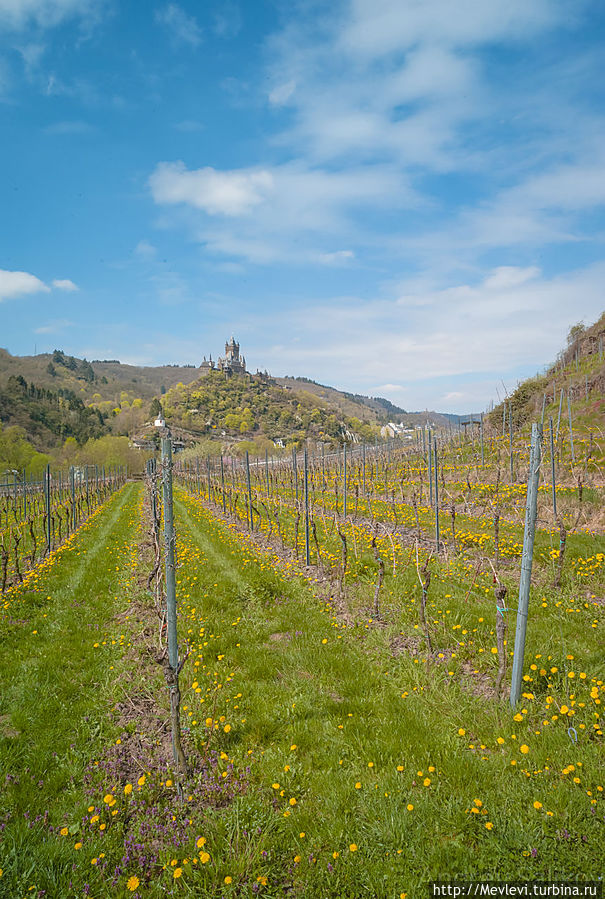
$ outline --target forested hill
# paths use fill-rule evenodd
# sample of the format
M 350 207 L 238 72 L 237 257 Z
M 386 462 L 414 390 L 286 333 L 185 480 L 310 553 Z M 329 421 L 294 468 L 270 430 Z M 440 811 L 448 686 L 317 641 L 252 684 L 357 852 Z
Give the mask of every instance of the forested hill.
M 308 437 L 320 439 L 338 439 L 354 435 L 370 440 L 378 435 L 381 421 L 376 412 L 362 404 L 347 401 L 346 412 L 336 404 L 307 389 L 308 383 L 295 381 L 284 385 L 266 375 L 235 375 L 227 378 L 220 371 L 213 371 L 191 384 L 172 388 L 162 399 L 162 407 L 169 424 L 200 435 L 238 437 L 263 437 L 272 441 L 280 438 L 288 442 Z
M 163 393 L 178 382 L 187 383 L 199 377 L 199 370 L 193 366 L 172 365 L 158 366 L 135 366 L 122 363 L 117 360 L 88 360 L 68 355 L 61 350 L 33 356 L 13 356 L 7 350 L 0 348 L 0 384 L 5 383 L 10 375 L 21 376 L 28 382 L 55 392 L 61 389 L 70 390 L 85 401 L 105 401 L 112 407 L 118 406 L 124 394 L 131 400 L 137 398 L 148 400 Z
M 28 384 L 21 375 L 9 377 L 4 383 L 0 383 L 0 426 L 12 427 L 16 426 L 22 428 L 26 436 L 39 451 L 46 451 L 61 443 L 68 437 L 73 437 L 81 445 L 90 438 L 100 437 L 109 431 L 101 412 L 93 407 L 89 407 L 72 391 L 63 388 L 56 392 L 33 384 Z

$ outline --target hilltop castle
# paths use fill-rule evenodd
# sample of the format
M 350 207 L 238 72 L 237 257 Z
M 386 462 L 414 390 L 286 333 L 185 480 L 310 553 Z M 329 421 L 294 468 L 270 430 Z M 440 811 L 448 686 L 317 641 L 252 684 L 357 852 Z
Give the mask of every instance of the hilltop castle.
M 225 343 L 225 355 L 219 358 L 215 365 L 211 355 L 208 361 L 204 355 L 200 369 L 202 374 L 206 374 L 212 370 L 218 370 L 224 373 L 227 377 L 233 374 L 246 374 L 246 364 L 245 357 L 241 356 L 239 352 L 240 346 L 232 335 L 231 340 Z

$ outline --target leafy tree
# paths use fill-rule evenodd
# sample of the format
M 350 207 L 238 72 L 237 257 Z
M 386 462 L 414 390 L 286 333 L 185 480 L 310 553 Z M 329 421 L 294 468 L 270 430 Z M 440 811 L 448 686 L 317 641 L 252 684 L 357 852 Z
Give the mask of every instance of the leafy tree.
M 584 334 L 586 329 L 583 322 L 578 322 L 571 327 L 568 333 L 567 338 L 567 343 L 570 348 L 576 341 L 576 340 Z
M 41 473 L 48 463 L 49 459 L 47 455 L 40 453 L 27 441 L 24 429 L 16 426 L 10 426 L 3 429 L 0 424 L 0 474 L 27 469 L 30 473 L 37 475 Z
M 83 379 L 88 382 L 93 382 L 95 379 L 95 374 L 91 364 L 85 358 L 77 368 L 78 373 L 78 377 Z

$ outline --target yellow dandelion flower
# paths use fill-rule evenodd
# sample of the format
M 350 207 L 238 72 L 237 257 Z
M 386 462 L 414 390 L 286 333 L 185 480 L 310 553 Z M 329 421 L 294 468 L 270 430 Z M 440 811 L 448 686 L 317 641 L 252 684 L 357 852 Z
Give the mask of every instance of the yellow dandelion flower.
M 135 874 L 128 879 L 126 886 L 130 892 L 134 892 L 138 888 L 140 883 L 139 879 Z
M 199 853 L 199 857 L 201 864 L 205 864 L 210 860 L 210 856 L 208 852 L 204 851 Z
M 351 845 L 350 843 L 349 850 L 352 852 L 356 852 L 358 848 L 358 846 L 354 843 L 352 843 Z

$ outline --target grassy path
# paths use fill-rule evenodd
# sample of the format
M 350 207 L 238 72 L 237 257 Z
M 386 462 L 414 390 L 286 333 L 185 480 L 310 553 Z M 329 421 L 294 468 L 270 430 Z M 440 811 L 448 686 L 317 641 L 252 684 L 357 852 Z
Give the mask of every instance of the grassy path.
M 66 816 L 72 822 L 86 812 L 82 783 L 83 772 L 97 746 L 107 737 L 110 726 L 106 711 L 113 698 L 114 673 L 109 666 L 107 653 L 97 644 L 98 636 L 124 602 L 122 594 L 136 540 L 136 525 L 140 488 L 129 483 L 106 503 L 43 568 L 29 577 L 26 585 L 7 595 L 4 618 L 0 620 L 0 670 L 3 674 L 0 701 L 0 781 L 3 787 L 0 803 L 1 840 L 0 849 L 0 895 L 14 897 L 23 895 L 70 896 L 75 839 L 71 834 L 59 835 Z
M 577 748 L 563 730 L 537 730 L 529 718 L 518 725 L 506 706 L 473 698 L 435 671 L 428 673 L 407 654 L 395 658 L 369 650 L 366 633 L 341 628 L 332 608 L 322 604 L 299 579 L 284 579 L 273 563 L 215 521 L 199 502 L 182 494 L 177 502 L 180 542 L 181 630 L 198 650 L 185 708 L 193 733 L 214 732 L 217 745 L 238 766 L 251 761 L 255 789 L 208 822 L 218 869 L 206 872 L 206 886 L 231 876 L 230 891 L 266 877 L 269 893 L 283 896 L 288 885 L 303 896 L 418 896 L 429 879 L 444 876 L 492 876 L 529 879 L 600 874 L 599 841 L 602 837 L 602 792 L 599 781 L 598 747 L 586 740 Z M 583 767 L 591 788 L 579 777 L 580 787 L 561 773 L 563 763 Z M 245 852 L 232 850 L 255 827 L 260 835 Z M 593 797 L 601 812 L 595 815 Z

